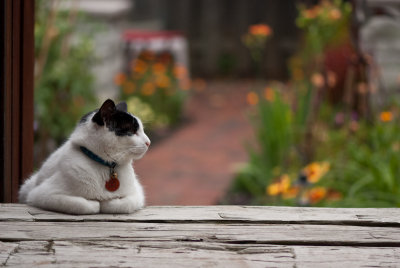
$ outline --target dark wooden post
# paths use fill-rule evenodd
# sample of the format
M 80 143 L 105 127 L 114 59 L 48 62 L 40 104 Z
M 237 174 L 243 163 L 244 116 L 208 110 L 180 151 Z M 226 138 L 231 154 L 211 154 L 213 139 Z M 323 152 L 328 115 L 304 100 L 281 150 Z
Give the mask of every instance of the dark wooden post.
M 0 5 L 0 12 L 1 28 L 0 33 L 1 43 L 0 47 L 1 51 L 0 82 L 1 91 L 0 106 L 1 117 L 0 118 L 0 133 L 1 137 L 0 150 L 0 202 L 18 202 L 18 188 L 23 179 L 33 170 L 33 96 L 34 80 L 33 76 L 34 62 L 34 0 L 3 0 Z

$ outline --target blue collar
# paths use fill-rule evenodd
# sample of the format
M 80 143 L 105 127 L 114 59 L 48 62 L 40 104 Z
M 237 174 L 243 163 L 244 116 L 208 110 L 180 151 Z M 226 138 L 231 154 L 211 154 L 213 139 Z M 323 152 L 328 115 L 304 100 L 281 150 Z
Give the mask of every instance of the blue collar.
M 87 156 L 91 159 L 100 164 L 108 167 L 113 170 L 116 167 L 117 163 L 115 162 L 109 162 L 103 159 L 85 147 L 84 146 L 80 146 L 80 150 Z

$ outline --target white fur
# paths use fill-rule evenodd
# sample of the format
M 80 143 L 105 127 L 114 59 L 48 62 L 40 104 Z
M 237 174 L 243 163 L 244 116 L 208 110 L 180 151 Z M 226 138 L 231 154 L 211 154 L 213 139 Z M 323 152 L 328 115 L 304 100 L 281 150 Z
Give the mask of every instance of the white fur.
M 19 201 L 39 208 L 73 214 L 118 213 L 131 213 L 143 207 L 145 201 L 143 189 L 134 172 L 132 165 L 133 160 L 140 159 L 147 151 L 150 141 L 144 132 L 142 123 L 138 120 L 140 127 L 136 134 L 129 136 L 117 136 L 105 126 L 100 126 L 90 120 L 95 113 L 92 113 L 85 122 L 78 125 L 67 142 L 50 155 L 38 172 L 32 175 L 22 186 L 19 193 Z M 110 179 L 110 169 L 92 160 L 80 150 L 79 146 L 84 146 L 105 160 L 110 162 L 114 161 L 118 164 L 116 170 L 120 184 L 119 190 L 112 192 L 105 189 L 105 182 Z

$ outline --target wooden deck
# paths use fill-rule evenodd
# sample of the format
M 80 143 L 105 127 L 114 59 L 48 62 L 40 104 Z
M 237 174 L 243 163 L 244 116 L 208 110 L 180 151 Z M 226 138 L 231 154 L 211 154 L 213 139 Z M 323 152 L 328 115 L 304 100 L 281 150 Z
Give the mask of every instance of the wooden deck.
M 400 267 L 400 209 L 344 209 L 322 208 L 259 207 L 225 206 L 193 207 L 148 207 L 134 214 L 128 215 L 101 215 L 73 216 L 49 212 L 19 204 L 0 204 L 0 266 L 13 267 L 190 267 L 318 267 Z

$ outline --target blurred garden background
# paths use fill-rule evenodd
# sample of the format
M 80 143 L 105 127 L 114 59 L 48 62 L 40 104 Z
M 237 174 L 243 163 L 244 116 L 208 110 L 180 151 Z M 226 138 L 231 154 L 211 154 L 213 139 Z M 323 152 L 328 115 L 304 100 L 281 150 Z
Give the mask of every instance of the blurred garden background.
M 153 143 L 146 156 L 133 164 L 145 189 L 149 205 L 200 205 L 223 204 L 356 207 L 400 207 L 400 2 L 395 0 L 300 0 L 294 1 L 226 0 L 35 0 L 35 167 L 67 138 L 83 114 L 96 108 L 107 98 L 126 101 L 130 112 L 141 118 Z

